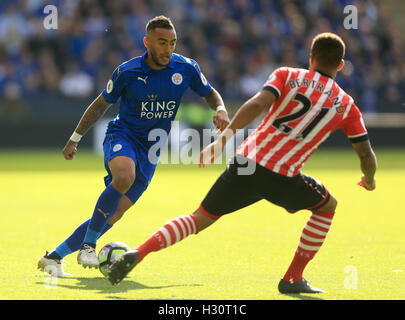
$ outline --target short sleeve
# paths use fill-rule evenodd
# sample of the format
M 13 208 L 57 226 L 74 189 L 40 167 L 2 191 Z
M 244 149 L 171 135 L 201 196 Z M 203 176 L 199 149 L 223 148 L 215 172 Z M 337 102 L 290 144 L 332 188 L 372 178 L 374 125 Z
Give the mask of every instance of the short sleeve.
M 123 90 L 125 86 L 125 79 L 124 75 L 122 71 L 119 71 L 119 68 L 120 67 L 116 68 L 111 77 L 108 81 L 106 86 L 102 93 L 103 96 L 106 101 L 112 104 L 115 104 L 121 96 L 123 92 Z
M 270 74 L 270 75 L 263 86 L 263 89 L 271 91 L 276 97 L 277 99 L 281 96 L 281 92 L 283 91 L 287 69 L 285 68 L 278 68 Z
M 368 140 L 368 133 L 364 123 L 364 121 L 361 113 L 357 106 L 353 103 L 347 112 L 347 116 L 343 120 L 340 127 L 345 132 L 346 136 L 350 139 L 351 143 L 355 143 L 363 141 Z
M 190 88 L 195 92 L 202 97 L 204 97 L 210 92 L 212 88 L 210 84 L 201 71 L 198 65 L 195 61 L 191 61 L 193 62 L 192 73 L 191 77 Z

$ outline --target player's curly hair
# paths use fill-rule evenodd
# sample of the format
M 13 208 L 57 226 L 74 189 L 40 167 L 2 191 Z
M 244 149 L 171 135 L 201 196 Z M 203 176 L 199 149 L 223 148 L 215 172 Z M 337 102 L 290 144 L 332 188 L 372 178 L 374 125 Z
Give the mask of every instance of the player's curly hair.
M 159 15 L 161 16 L 157 16 L 149 20 L 146 26 L 146 33 L 157 28 L 162 28 L 172 30 L 170 29 L 174 29 L 174 26 L 170 18 L 167 17 L 163 15 Z
M 326 32 L 316 35 L 312 41 L 311 50 L 311 56 L 321 65 L 328 68 L 337 68 L 344 56 L 346 47 L 341 37 L 333 33 Z

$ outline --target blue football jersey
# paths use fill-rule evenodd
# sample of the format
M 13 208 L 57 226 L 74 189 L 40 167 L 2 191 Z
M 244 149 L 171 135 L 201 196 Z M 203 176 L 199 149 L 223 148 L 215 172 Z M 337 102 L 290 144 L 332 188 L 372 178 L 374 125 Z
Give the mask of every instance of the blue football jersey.
M 119 113 L 115 119 L 109 122 L 106 134 L 123 131 L 146 150 L 156 141 L 148 141 L 149 132 L 154 129 L 162 129 L 169 133 L 171 127 L 171 123 L 175 118 L 182 97 L 189 87 L 200 96 L 205 97 L 212 88 L 210 84 L 201 72 L 197 63 L 193 60 L 178 54 L 173 53 L 171 60 L 167 67 L 161 70 L 155 70 L 150 68 L 145 60 L 147 52 L 142 55 L 125 62 L 116 68 L 102 93 L 105 100 L 110 103 L 115 104 L 121 97 Z

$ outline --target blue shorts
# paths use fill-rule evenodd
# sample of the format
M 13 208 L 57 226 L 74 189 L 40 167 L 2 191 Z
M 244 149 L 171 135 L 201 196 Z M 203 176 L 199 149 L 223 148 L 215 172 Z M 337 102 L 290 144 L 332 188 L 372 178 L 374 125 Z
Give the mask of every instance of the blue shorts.
M 105 168 L 108 174 L 104 179 L 106 186 L 112 181 L 112 176 L 108 164 L 115 156 L 125 156 L 131 158 L 134 162 L 136 167 L 135 180 L 131 187 L 125 195 L 134 203 L 135 203 L 147 188 L 157 165 L 151 163 L 148 158 L 148 152 L 140 146 L 125 133 L 123 132 L 116 132 L 112 133 L 107 133 L 103 143 L 104 157 L 104 162 Z

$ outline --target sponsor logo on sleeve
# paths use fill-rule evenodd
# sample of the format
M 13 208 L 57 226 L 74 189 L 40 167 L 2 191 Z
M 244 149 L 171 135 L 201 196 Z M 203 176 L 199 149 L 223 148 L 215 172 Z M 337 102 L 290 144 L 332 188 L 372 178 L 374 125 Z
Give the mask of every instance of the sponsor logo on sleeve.
M 113 147 L 113 151 L 116 152 L 122 149 L 122 145 L 121 144 L 117 144 Z
M 106 88 L 106 92 L 109 93 L 111 93 L 113 89 L 113 81 L 110 79 L 107 84 Z
M 205 77 L 202 72 L 200 74 L 201 80 L 204 86 L 207 86 L 208 82 L 206 78 Z

